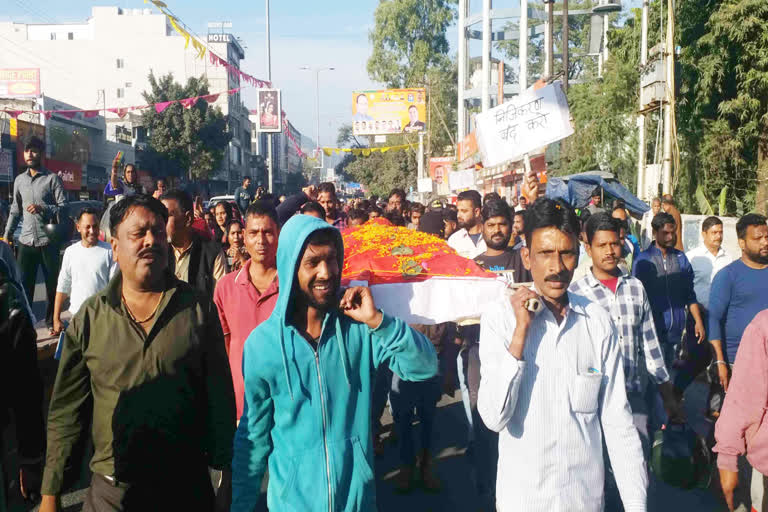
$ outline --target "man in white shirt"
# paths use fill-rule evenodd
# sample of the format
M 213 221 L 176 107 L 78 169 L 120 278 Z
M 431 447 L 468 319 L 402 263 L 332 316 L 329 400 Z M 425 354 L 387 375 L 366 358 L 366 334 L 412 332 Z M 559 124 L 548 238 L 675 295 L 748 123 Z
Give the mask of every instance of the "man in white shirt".
M 723 235 L 723 223 L 718 217 L 710 216 L 705 219 L 702 224 L 702 234 L 703 244 L 687 252 L 686 255 L 694 271 L 694 290 L 698 302 L 705 311 L 708 306 L 711 284 L 717 272 L 734 260 L 722 247 Z
M 531 271 L 536 291 L 522 287 L 508 299 L 501 300 L 482 315 L 480 340 L 481 380 L 477 408 L 487 427 L 500 433 L 496 504 L 499 511 L 553 512 L 561 511 L 602 512 L 604 505 L 604 481 L 603 436 L 625 511 L 646 511 L 647 478 L 639 436 L 634 426 L 626 394 L 623 364 L 615 330 L 607 312 L 587 299 L 567 292 L 578 258 L 578 219 L 569 205 L 561 200 L 539 198 L 526 214 L 526 239 L 529 245 L 522 250 L 523 263 Z M 533 298 L 539 303 L 538 311 L 531 312 Z
M 487 248 L 482 236 L 482 217 L 481 213 L 482 199 L 478 191 L 473 190 L 469 190 L 459 193 L 457 200 L 457 215 L 459 230 L 452 234 L 447 241 L 448 245 L 454 249 L 459 255 L 469 259 L 472 259 L 486 252 Z
M 702 223 L 701 229 L 703 244 L 685 253 L 694 272 L 694 291 L 705 326 L 708 321 L 708 310 L 711 285 L 717 273 L 733 261 L 732 257 L 722 249 L 723 233 L 723 223 L 718 217 L 708 216 Z M 688 363 L 675 383 L 684 389 L 708 366 L 712 359 L 712 352 L 708 343 L 698 343 L 685 339 L 688 350 Z M 693 332 L 688 318 L 689 326 L 688 332 Z
M 76 314 L 83 302 L 91 296 L 101 291 L 107 284 L 117 268 L 117 264 L 113 261 L 111 245 L 99 240 L 99 219 L 98 212 L 92 208 L 84 208 L 79 213 L 76 226 L 81 236 L 81 242 L 73 244 L 65 250 L 59 275 L 54 307 L 53 329 L 56 334 L 60 333 L 66 326 L 62 323 L 61 317 L 64 301 L 68 296 L 70 300 L 69 311 L 72 315 Z

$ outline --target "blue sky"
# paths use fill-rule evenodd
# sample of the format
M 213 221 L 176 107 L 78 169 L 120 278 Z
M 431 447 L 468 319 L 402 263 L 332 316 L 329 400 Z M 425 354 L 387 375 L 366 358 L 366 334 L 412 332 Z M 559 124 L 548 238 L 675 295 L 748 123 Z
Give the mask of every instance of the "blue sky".
M 334 67 L 336 71 L 325 71 L 320 74 L 320 141 L 322 145 L 334 145 L 339 126 L 351 117 L 351 91 L 358 89 L 378 88 L 367 76 L 366 62 L 370 54 L 368 32 L 373 24 L 373 15 L 379 0 L 271 0 L 272 82 L 282 90 L 284 108 L 290 120 L 304 134 L 315 139 L 316 129 L 314 73 L 300 70 L 301 66 Z M 265 37 L 265 0 L 165 0 L 173 12 L 199 35 L 206 34 L 208 21 L 231 21 L 233 26 L 230 32 L 244 40 L 247 47 L 243 70 L 259 78 L 266 78 Z M 31 23 L 55 23 L 85 21 L 94 5 L 115 5 L 125 8 L 151 7 L 142 0 L 4 0 L 0 19 Z M 244 96 L 248 108 L 255 108 L 253 89 L 248 89 Z M 453 49 L 456 45 L 457 33 L 454 25 L 446 35 Z M 480 10 L 481 0 L 470 0 L 470 11 Z M 622 0 L 625 7 L 638 7 L 639 0 Z M 518 0 L 504 0 L 497 3 L 510 6 Z
M 270 9 L 273 84 L 282 89 L 284 107 L 289 118 L 302 133 L 314 139 L 316 130 L 314 73 L 299 70 L 303 66 L 334 67 L 336 71 L 325 71 L 320 74 L 320 140 L 323 145 L 334 145 L 339 125 L 351 116 L 351 92 L 356 89 L 376 88 L 367 76 L 366 62 L 370 52 L 368 34 L 378 0 L 271 0 Z M 243 39 L 247 47 L 243 70 L 259 78 L 266 78 L 265 21 L 265 0 L 165 0 L 169 7 L 198 34 L 206 34 L 208 21 L 232 21 L 231 33 Z M 125 8 L 151 7 L 140 0 L 3 0 L 0 19 L 31 23 L 56 23 L 85 21 L 94 5 L 115 5 Z M 255 108 L 255 94 L 244 94 L 248 108 Z

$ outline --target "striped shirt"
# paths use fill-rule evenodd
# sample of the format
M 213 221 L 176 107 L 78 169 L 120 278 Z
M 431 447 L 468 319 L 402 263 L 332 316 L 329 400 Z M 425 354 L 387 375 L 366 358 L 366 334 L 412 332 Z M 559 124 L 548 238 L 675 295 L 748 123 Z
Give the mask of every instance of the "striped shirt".
M 617 330 L 620 351 L 623 358 L 624 371 L 627 392 L 641 392 L 644 388 L 640 370 L 644 362 L 647 373 L 657 385 L 666 382 L 669 378 L 656 332 L 651 308 L 642 282 L 631 276 L 624 274 L 619 277 L 615 293 L 599 281 L 590 270 L 583 278 L 571 284 L 569 290 L 573 293 L 583 296 L 601 306 L 610 316 Z
M 560 325 L 546 306 L 534 317 L 528 332 L 522 360 L 516 359 L 506 350 L 515 330 L 515 315 L 508 300 L 496 303 L 482 316 L 480 340 L 481 380 L 477 408 L 487 427 L 499 433 L 499 452 L 496 494 L 498 511 L 554 512 L 563 511 L 602 512 L 604 505 L 604 479 L 603 436 L 626 512 L 646 511 L 647 476 L 639 436 L 634 426 L 626 394 L 616 334 L 609 317 L 602 308 L 583 297 L 569 293 L 569 308 Z

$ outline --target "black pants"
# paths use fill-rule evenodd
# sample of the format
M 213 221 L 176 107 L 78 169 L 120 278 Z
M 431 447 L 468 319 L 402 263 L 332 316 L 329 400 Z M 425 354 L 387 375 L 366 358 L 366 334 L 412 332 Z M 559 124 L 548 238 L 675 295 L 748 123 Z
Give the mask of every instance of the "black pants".
M 173 510 L 199 512 L 213 512 L 215 507 L 215 497 L 207 469 L 204 466 L 193 472 L 180 466 L 177 472 L 168 475 L 168 480 L 161 479 L 150 482 L 127 485 L 123 484 L 117 486 L 101 475 L 94 473 L 83 506 L 83 512 L 164 512 Z
M 42 266 L 46 289 L 47 304 L 45 318 L 47 326 L 53 325 L 53 313 L 57 283 L 60 266 L 58 246 L 54 244 L 38 247 L 29 246 L 19 243 L 18 254 L 18 260 L 24 287 L 30 306 L 34 303 L 34 292 L 38 268 Z

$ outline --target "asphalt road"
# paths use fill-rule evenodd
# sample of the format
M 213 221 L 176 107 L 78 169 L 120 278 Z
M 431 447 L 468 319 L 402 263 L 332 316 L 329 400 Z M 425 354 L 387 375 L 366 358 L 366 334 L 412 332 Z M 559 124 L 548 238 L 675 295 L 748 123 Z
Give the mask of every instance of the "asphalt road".
M 376 459 L 377 499 L 380 510 L 404 512 L 455 511 L 470 512 L 479 510 L 475 493 L 469 484 L 470 466 L 464 454 L 466 443 L 466 423 L 458 390 L 453 397 L 444 395 L 439 405 L 435 421 L 435 472 L 444 485 L 440 493 L 429 493 L 417 488 L 407 495 L 399 494 L 395 491 L 393 480 L 398 470 L 397 446 L 390 442 L 385 442 L 385 453 Z M 714 483 L 710 488 L 687 491 L 674 488 L 661 483 L 651 476 L 648 510 L 652 512 L 678 512 L 683 511 L 718 512 L 727 510 Z M 686 393 L 686 411 L 692 427 L 702 435 L 713 426 L 703 417 L 707 388 L 703 382 L 694 382 Z M 85 491 L 81 488 L 88 484 L 87 462 L 83 460 L 83 475 L 80 482 L 81 489 L 67 493 L 63 498 L 64 512 L 80 512 Z M 49 393 L 55 375 L 56 366 L 52 359 L 46 358 L 41 361 L 41 369 Z M 44 318 L 44 287 L 39 283 L 36 290 L 34 309 L 39 318 Z M 9 510 L 13 512 L 24 512 L 37 509 L 24 505 L 16 499 Z M 387 410 L 384 419 L 385 430 L 391 428 L 391 418 Z M 17 485 L 14 481 L 11 496 L 18 495 Z M 743 506 L 739 512 L 749 512 Z

